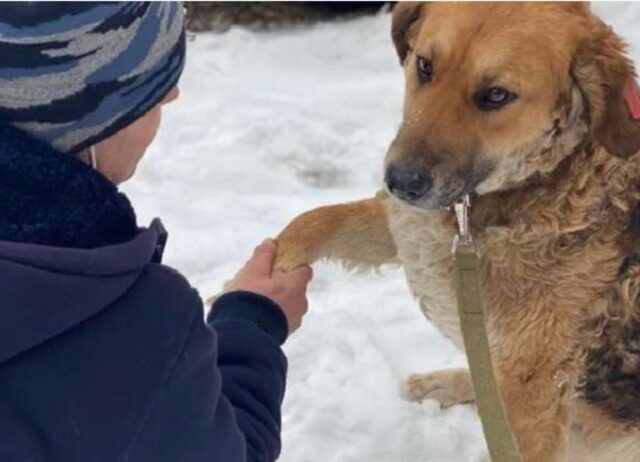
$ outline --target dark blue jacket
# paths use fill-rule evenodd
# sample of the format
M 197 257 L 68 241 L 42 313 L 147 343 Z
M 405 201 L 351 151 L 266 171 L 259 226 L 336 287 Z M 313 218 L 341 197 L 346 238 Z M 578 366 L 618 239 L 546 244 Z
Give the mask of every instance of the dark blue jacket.
M 11 128 L 0 126 L 0 462 L 113 462 L 117 461 L 182 462 L 251 462 L 276 460 L 280 449 L 280 408 L 285 388 L 286 360 L 279 347 L 286 337 L 286 320 L 277 306 L 268 299 L 251 293 L 230 293 L 218 300 L 206 322 L 200 297 L 179 273 L 159 263 L 167 234 L 157 220 L 147 229 L 139 229 L 128 201 L 108 180 L 75 159 L 57 152 Z

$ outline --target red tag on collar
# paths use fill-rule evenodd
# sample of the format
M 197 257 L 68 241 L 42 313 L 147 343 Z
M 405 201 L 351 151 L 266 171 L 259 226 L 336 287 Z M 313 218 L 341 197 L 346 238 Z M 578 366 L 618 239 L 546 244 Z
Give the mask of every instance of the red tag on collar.
M 625 87 L 623 91 L 624 97 L 629 107 L 632 118 L 636 120 L 640 119 L 640 95 L 636 84 L 634 78 L 625 85 Z

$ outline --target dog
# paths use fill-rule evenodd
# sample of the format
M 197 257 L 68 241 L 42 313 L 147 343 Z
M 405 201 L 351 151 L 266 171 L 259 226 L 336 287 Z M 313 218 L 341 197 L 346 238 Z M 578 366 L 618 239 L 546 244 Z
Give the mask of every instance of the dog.
M 296 217 L 278 237 L 277 269 L 285 270 L 327 258 L 350 268 L 375 268 L 391 262 L 403 265 L 409 285 L 426 317 L 459 346 L 462 342 L 455 295 L 451 245 L 458 228 L 450 206 L 466 194 L 472 194 L 471 227 L 481 260 L 481 284 L 493 361 L 507 416 L 525 462 L 598 461 L 636 462 L 640 460 L 640 156 L 640 106 L 634 68 L 619 37 L 582 3 L 398 3 L 392 15 L 392 38 L 406 76 L 403 120 L 385 158 L 384 191 L 361 201 L 318 208 Z M 406 389 L 413 400 L 436 399 L 445 407 L 475 400 L 468 371 L 461 369 L 409 376 Z

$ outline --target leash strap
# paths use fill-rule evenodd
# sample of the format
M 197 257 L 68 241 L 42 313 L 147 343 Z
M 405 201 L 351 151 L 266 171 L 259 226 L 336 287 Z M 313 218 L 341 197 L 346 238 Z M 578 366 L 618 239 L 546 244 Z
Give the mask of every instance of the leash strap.
M 485 313 L 482 301 L 479 276 L 479 257 L 470 233 L 468 209 L 470 205 L 470 198 L 466 195 L 462 203 L 456 204 L 456 210 L 460 231 L 454 242 L 453 253 L 455 262 L 456 284 L 459 317 L 479 414 L 492 462 L 523 462 L 505 413 L 492 362 L 485 320 Z

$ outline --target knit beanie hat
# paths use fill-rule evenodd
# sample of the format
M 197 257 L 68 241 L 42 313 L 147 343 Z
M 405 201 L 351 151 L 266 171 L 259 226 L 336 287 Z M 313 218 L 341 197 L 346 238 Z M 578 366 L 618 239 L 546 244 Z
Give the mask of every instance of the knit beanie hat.
M 160 102 L 177 83 L 183 69 L 185 56 L 184 9 L 178 2 L 2 2 L 0 9 L 0 120 L 19 128 L 63 152 L 76 153 L 114 134 L 139 118 Z

